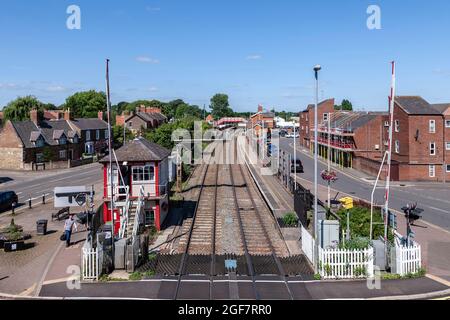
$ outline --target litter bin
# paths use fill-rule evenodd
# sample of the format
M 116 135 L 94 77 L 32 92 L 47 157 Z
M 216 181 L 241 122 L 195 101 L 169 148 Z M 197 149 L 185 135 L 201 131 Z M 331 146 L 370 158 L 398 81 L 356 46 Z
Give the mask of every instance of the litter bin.
M 47 226 L 48 220 L 39 220 L 36 222 L 37 226 L 37 234 L 40 235 L 46 235 L 47 231 Z

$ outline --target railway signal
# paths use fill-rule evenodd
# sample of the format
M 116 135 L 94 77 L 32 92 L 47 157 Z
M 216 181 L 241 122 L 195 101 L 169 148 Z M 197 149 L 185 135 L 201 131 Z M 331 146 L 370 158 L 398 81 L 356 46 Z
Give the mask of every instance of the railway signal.
M 406 223 L 407 221 L 406 240 L 406 245 L 409 246 L 410 240 L 410 239 L 415 237 L 415 233 L 412 230 L 411 226 L 413 226 L 415 222 L 416 221 L 421 219 L 422 217 L 423 209 L 417 208 L 417 203 L 413 204 L 408 204 L 404 207 L 402 207 L 402 211 L 405 213 Z

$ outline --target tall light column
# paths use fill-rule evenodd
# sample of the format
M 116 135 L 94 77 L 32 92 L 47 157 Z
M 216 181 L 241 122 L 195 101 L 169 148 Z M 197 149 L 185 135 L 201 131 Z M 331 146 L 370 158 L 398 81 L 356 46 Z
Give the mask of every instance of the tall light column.
M 316 273 L 318 272 L 318 248 L 319 244 L 318 233 L 318 220 L 317 222 L 318 216 L 318 113 L 319 85 L 318 74 L 321 69 L 321 65 L 316 65 L 314 68 L 315 73 L 316 87 L 315 105 L 314 114 L 314 126 L 315 130 L 314 135 L 314 223 L 315 253 L 314 257 L 315 261 L 315 265 L 314 265 Z

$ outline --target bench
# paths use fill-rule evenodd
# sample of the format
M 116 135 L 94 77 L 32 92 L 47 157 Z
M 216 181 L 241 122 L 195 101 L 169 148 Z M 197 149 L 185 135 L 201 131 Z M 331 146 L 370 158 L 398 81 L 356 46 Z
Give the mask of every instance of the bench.
M 58 212 L 52 214 L 52 222 L 55 218 L 59 221 L 63 219 L 68 217 L 70 213 L 70 208 L 68 207 L 60 209 Z

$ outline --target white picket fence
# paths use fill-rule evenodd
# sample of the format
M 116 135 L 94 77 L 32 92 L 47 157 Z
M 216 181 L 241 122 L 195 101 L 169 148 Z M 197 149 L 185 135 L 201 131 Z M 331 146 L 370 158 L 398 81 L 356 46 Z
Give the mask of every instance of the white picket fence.
M 396 273 L 402 276 L 409 274 L 413 274 L 418 272 L 421 267 L 421 247 L 418 243 L 414 242 L 409 246 L 405 246 L 401 245 L 397 238 L 396 241 L 396 245 L 395 249 L 396 255 Z
M 343 279 L 364 278 L 373 277 L 374 273 L 374 268 L 373 264 L 374 256 L 374 251 L 372 247 L 363 250 L 337 249 L 323 249 L 319 247 L 319 273 L 323 279 Z
M 315 260 L 314 259 L 314 252 L 315 242 L 311 234 L 302 226 L 301 229 L 301 237 L 302 251 L 312 264 L 314 264 Z
M 91 247 L 90 243 L 87 240 L 82 248 L 82 280 L 93 280 L 97 281 L 100 275 L 100 271 L 99 250 Z

